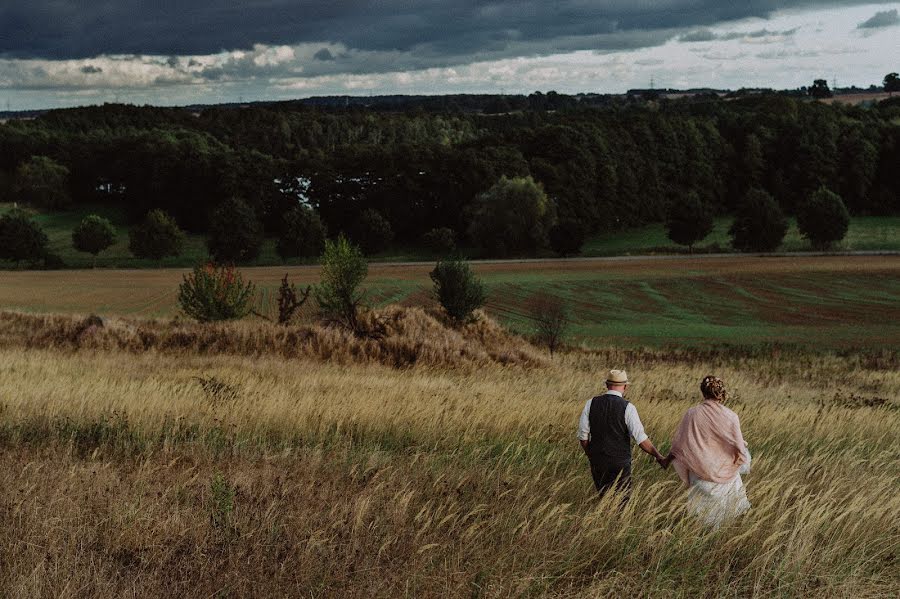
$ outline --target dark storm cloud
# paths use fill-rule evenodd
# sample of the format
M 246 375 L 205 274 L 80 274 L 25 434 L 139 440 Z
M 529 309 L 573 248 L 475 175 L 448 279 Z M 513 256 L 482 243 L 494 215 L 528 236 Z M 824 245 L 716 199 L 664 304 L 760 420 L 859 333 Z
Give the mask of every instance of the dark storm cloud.
M 883 11 L 877 12 L 877 13 L 857 26 L 858 29 L 869 29 L 887 27 L 900 24 L 900 14 L 898 14 L 898 10 L 894 9 L 895 10 Z
M 694 42 L 727 41 L 741 39 L 782 38 L 793 36 L 798 30 L 798 28 L 781 31 L 772 31 L 765 28 L 748 32 L 729 32 L 717 34 L 708 29 L 695 30 L 680 36 L 678 40 L 682 42 Z
M 91 65 L 88 65 L 81 67 L 80 72 L 87 74 L 95 74 L 102 73 L 102 68 Z
M 661 43 L 661 31 L 674 36 L 677 31 L 747 17 L 766 17 L 777 9 L 807 6 L 830 6 L 856 4 L 855 0 L 754 0 L 738 3 L 725 3 L 720 0 L 659 0 L 639 3 L 628 0 L 427 0 L 414 3 L 406 0 L 246 0 L 237 3 L 220 0 L 184 0 L 176 2 L 73 0 L 0 0 L 0 51 L 0 55 L 13 58 L 88 58 L 108 54 L 201 55 L 227 50 L 252 48 L 254 44 L 288 44 L 311 43 L 339 44 L 353 51 L 388 53 L 418 53 L 424 66 L 515 55 L 577 50 L 621 50 Z

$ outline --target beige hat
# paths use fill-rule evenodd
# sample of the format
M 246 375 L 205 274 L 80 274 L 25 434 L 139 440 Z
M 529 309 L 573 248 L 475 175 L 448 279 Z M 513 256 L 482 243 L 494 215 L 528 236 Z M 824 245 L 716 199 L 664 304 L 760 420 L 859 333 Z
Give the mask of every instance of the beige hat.
M 608 384 L 614 384 L 618 385 L 623 384 L 629 384 L 627 373 L 623 370 L 614 369 L 609 371 L 606 382 Z

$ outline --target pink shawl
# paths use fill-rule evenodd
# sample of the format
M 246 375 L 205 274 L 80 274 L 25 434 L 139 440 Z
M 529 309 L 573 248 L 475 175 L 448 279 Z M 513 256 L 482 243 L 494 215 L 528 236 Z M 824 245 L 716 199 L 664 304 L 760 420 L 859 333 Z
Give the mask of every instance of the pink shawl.
M 726 483 L 731 481 L 737 474 L 740 467 L 746 460 L 744 453 L 746 445 L 741 432 L 738 416 L 718 401 L 706 399 L 700 404 L 689 409 L 683 418 L 674 436 L 671 451 L 675 458 L 672 464 L 680 478 L 689 485 L 689 476 L 692 471 L 699 479 L 717 483 Z

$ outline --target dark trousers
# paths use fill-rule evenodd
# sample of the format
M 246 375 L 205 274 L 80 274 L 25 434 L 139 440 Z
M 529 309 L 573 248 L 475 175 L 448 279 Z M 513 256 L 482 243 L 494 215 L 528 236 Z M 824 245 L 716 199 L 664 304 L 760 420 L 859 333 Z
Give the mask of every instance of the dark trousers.
M 595 486 L 601 498 L 608 491 L 613 488 L 620 492 L 622 501 L 629 501 L 632 481 L 631 476 L 631 464 L 621 464 L 615 465 L 591 460 L 591 471 Z

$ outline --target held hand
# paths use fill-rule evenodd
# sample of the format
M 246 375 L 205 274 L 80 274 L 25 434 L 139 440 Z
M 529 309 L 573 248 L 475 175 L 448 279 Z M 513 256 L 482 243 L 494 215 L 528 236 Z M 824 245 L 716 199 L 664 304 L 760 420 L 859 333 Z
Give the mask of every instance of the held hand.
M 657 463 L 660 465 L 661 469 L 666 470 L 670 464 L 672 460 L 672 456 L 664 457 L 661 456 L 656 458 Z

